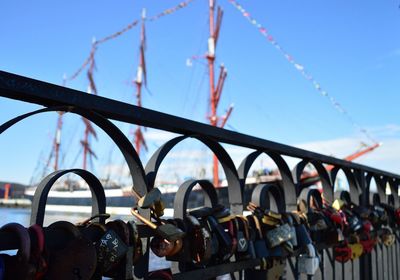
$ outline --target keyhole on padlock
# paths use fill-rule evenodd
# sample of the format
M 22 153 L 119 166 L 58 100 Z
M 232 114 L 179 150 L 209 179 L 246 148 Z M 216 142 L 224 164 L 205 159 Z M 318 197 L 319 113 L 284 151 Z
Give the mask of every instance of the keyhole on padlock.
M 73 270 L 73 274 L 75 277 L 75 279 L 82 280 L 82 276 L 80 274 L 80 269 L 78 268 L 74 268 Z

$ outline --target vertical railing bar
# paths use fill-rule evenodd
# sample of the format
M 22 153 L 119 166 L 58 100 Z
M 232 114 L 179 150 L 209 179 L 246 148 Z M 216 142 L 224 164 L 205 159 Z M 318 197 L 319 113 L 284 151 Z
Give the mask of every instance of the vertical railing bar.
M 352 280 L 354 280 L 354 262 L 352 258 L 351 263 L 351 270 Z
M 376 246 L 374 250 L 375 254 L 375 259 L 376 275 L 376 279 L 378 280 L 379 278 L 379 270 L 378 255 L 378 249 L 379 245 L 377 246 Z
M 396 280 L 394 279 L 397 279 L 395 277 L 395 273 L 396 267 L 394 261 L 394 248 L 395 244 L 392 244 L 394 245 L 390 247 L 391 257 L 392 273 L 392 279 Z
M 380 275 L 384 275 L 385 271 L 385 262 L 383 249 L 383 245 L 381 243 L 380 246 L 380 250 L 379 248 L 381 255 L 381 268 L 382 270 Z
M 294 264 L 293 263 L 292 258 L 288 258 L 289 267 L 290 267 L 292 274 L 296 280 L 296 269 Z
M 328 260 L 330 263 L 332 270 L 332 279 L 335 279 L 335 261 L 332 256 L 329 250 L 331 249 L 327 249 L 326 251 L 327 257 L 328 255 Z
M 399 265 L 398 255 L 399 251 L 399 244 L 398 240 L 396 237 L 397 240 L 395 241 L 396 243 L 395 258 L 397 266 L 396 264 L 396 279 L 399 279 L 399 268 L 400 270 Z M 397 232 L 396 234 L 395 232 L 395 234 L 397 238 Z
M 324 254 L 324 250 L 322 250 L 321 253 L 321 260 L 320 265 L 321 275 L 321 279 L 324 280 L 325 280 L 325 271 L 324 267 L 325 265 L 324 260 L 325 262 Z
M 388 247 L 384 245 L 383 247 L 385 252 L 383 253 L 387 256 L 385 257 L 386 261 L 385 260 L 386 267 L 386 274 L 383 275 L 386 275 L 387 273 L 388 277 L 391 277 L 390 264 L 389 260 Z
M 342 280 L 345 280 L 345 264 L 343 263 L 341 263 L 342 269 Z

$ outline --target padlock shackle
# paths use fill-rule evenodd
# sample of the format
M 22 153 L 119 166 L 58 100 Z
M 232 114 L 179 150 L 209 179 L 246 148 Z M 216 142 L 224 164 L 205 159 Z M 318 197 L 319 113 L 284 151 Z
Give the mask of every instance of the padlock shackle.
M 34 224 L 30 226 L 28 230 L 31 234 L 35 235 L 36 239 L 36 245 L 34 249 L 32 247 L 32 254 L 40 255 L 43 253 L 45 245 L 45 239 L 44 232 L 42 227 L 36 224 Z
M 32 204 L 30 223 L 31 225 L 36 224 L 43 226 L 46 205 L 49 192 L 54 183 L 60 178 L 64 175 L 69 173 L 73 173 L 81 177 L 88 185 L 90 189 L 92 196 L 92 216 L 101 214 L 105 214 L 106 210 L 106 200 L 104 190 L 102 185 L 100 181 L 91 173 L 85 170 L 81 169 L 69 169 L 65 170 L 59 170 L 52 173 L 46 177 L 41 181 L 36 189 L 33 199 Z M 98 222 L 103 223 L 106 221 L 103 215 L 98 218 Z
M 198 185 L 202 188 L 205 193 L 205 205 L 213 208 L 218 205 L 218 196 L 215 188 L 211 182 L 207 180 L 187 180 L 179 187 L 174 199 L 174 218 L 184 219 L 185 216 L 187 216 L 187 207 L 189 199 L 190 194 L 194 186 Z
M 4 231 L 14 233 L 17 237 L 19 241 L 19 247 L 17 255 L 21 258 L 21 263 L 27 264 L 29 262 L 31 249 L 31 241 L 29 233 L 27 229 L 23 226 L 17 223 L 9 223 L 1 227 L 0 231 Z
M 322 210 L 323 206 L 323 200 L 320 191 L 317 189 L 309 189 L 307 193 L 307 197 L 306 201 L 307 207 L 309 213 L 313 212 L 313 210 Z M 318 205 L 315 206 L 317 207 L 311 207 L 311 199 L 313 199 L 313 203 Z
M 313 258 L 316 257 L 316 253 L 314 245 L 310 244 L 307 244 L 306 247 L 307 252 L 309 257 Z
M 253 189 L 251 198 L 251 202 L 255 204 L 257 206 L 264 210 L 271 210 L 270 195 L 272 195 L 273 199 L 274 199 L 276 204 L 277 210 L 280 214 L 285 212 L 285 202 L 284 195 L 279 187 L 275 185 L 269 184 L 259 184 Z
M 263 154 L 268 155 L 277 166 L 281 177 L 282 183 L 278 186 L 283 196 L 284 203 L 285 207 L 288 211 L 296 210 L 297 206 L 296 187 L 293 179 L 292 174 L 286 162 L 281 155 L 275 152 L 266 150 L 258 150 L 246 156 L 241 163 L 238 169 L 239 178 L 243 189 L 245 185 L 245 181 L 252 166 L 256 159 Z

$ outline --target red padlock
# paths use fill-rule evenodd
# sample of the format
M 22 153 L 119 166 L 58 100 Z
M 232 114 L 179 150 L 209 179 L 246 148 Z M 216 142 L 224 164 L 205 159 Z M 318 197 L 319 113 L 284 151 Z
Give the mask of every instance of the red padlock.
M 360 242 L 363 247 L 363 250 L 365 254 L 371 253 L 371 252 L 376 244 L 376 241 L 373 239 L 371 237 L 369 233 L 365 232 L 366 233 L 363 233 L 361 237 Z
M 397 224 L 400 225 L 400 208 L 397 208 L 395 211 L 395 219 Z
M 334 252 L 335 260 L 342 263 L 346 263 L 347 261 L 351 260 L 352 256 L 352 249 L 349 247 L 348 246 L 347 242 L 343 242 L 342 245 L 337 246 L 334 248 Z

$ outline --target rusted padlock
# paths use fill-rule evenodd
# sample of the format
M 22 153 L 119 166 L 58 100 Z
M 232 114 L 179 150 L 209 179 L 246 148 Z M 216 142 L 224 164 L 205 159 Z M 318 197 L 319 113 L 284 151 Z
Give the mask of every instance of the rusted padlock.
M 71 223 L 64 221 L 59 221 L 50 225 L 47 229 L 48 231 L 52 231 L 52 235 L 62 235 L 68 239 L 66 242 L 59 242 L 48 247 L 49 251 L 49 267 L 46 276 L 49 279 L 69 280 L 72 279 L 87 280 L 91 279 L 95 272 L 97 261 L 97 254 L 93 243 L 82 235 L 76 226 Z

